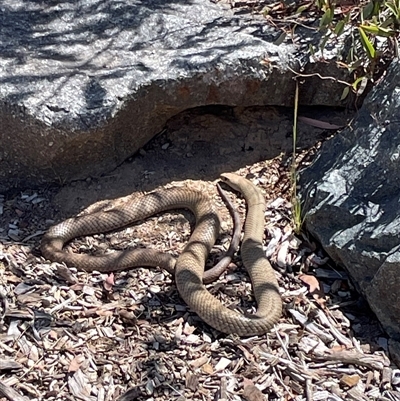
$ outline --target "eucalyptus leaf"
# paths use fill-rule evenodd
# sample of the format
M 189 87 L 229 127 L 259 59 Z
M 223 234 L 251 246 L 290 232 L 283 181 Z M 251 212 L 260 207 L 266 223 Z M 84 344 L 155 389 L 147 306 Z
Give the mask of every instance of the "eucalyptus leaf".
M 358 32 L 359 30 L 361 42 L 368 57 L 371 60 L 375 59 L 376 53 L 375 49 L 373 45 L 366 34 L 364 30 L 360 27 L 358 27 Z

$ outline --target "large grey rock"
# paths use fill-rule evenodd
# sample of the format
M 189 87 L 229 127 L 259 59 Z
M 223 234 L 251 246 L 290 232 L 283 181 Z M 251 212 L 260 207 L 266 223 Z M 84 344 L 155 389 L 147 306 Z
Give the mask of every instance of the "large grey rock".
M 3 0 L 0 6 L 0 192 L 14 186 L 30 186 L 56 179 L 60 181 L 96 176 L 113 168 L 135 152 L 161 130 L 167 120 L 184 109 L 211 104 L 242 105 L 292 105 L 294 92 L 292 73 L 287 67 L 296 68 L 295 57 L 305 66 L 306 42 L 298 50 L 298 56 L 291 44 L 276 46 L 272 43 L 282 33 L 269 27 L 263 19 L 246 16 L 235 16 L 228 10 L 207 0 L 176 1 L 154 0 L 85 0 L 70 2 L 26 0 Z M 315 75 L 316 85 L 309 80 L 301 92 L 301 104 L 339 105 L 342 88 L 333 81 L 320 81 Z M 309 70 L 343 79 L 347 73 L 343 70 L 323 71 L 327 63 L 321 63 L 318 72 L 314 63 Z
M 346 267 L 355 283 L 367 300 L 387 332 L 396 341 L 400 341 L 400 121 L 400 64 L 397 59 L 391 65 L 384 80 L 368 95 L 360 112 L 353 125 L 324 144 L 321 152 L 313 164 L 301 174 L 302 197 L 306 214 L 306 227 L 321 243 L 330 256 L 338 263 Z

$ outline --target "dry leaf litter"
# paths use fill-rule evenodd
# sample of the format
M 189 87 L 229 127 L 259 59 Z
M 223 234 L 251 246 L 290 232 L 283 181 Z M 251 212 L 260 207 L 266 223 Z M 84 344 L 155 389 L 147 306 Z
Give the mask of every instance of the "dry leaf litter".
M 156 269 L 134 269 L 113 274 L 87 273 L 43 260 L 38 250 L 39 239 L 52 222 L 44 219 L 50 207 L 48 196 L 51 191 L 23 192 L 10 198 L 0 197 L 1 230 L 0 235 L 0 288 L 1 292 L 0 393 L 0 400 L 83 400 L 87 401 L 166 400 L 399 400 L 400 374 L 387 357 L 387 339 L 361 298 L 355 292 L 344 271 L 337 269 L 312 239 L 294 234 L 291 223 L 289 165 L 281 157 L 237 171 L 264 190 L 267 201 L 266 218 L 266 253 L 276 270 L 284 303 L 284 314 L 275 329 L 265 336 L 246 338 L 222 335 L 203 323 L 180 299 L 170 275 Z M 116 233 L 96 235 L 75 240 L 67 247 L 70 252 L 101 252 L 129 247 L 150 246 L 177 256 L 189 237 L 192 222 L 190 214 L 179 211 L 160 215 Z M 250 281 L 241 263 L 239 254 L 218 281 L 207 286 L 210 292 L 232 308 L 254 310 Z M 202 189 L 214 194 L 224 219 L 222 236 L 210 258 L 210 266 L 228 246 L 231 227 L 229 215 L 216 193 L 213 183 L 201 183 Z M 230 192 L 241 215 L 245 216 L 245 202 Z

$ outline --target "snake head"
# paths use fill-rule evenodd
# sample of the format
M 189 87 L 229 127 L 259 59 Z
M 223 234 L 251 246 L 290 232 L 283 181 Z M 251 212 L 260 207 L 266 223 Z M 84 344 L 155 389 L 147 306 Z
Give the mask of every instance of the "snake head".
M 219 176 L 221 180 L 232 188 L 240 192 L 240 181 L 243 180 L 244 180 L 244 178 L 236 174 L 232 173 L 223 173 Z

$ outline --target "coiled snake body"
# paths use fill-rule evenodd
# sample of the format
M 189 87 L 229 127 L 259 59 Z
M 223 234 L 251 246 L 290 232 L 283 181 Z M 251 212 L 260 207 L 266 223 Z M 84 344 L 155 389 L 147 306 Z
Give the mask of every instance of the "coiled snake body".
M 207 257 L 219 235 L 220 221 L 214 205 L 203 192 L 179 188 L 174 188 L 155 191 L 125 204 L 122 208 L 117 207 L 66 220 L 50 228 L 43 238 L 41 248 L 43 256 L 50 260 L 60 262 L 89 271 L 114 271 L 136 266 L 162 266 L 174 271 L 177 288 L 184 301 L 209 325 L 225 333 L 234 333 L 244 336 L 264 334 L 271 329 L 281 316 L 282 304 L 277 281 L 274 272 L 265 255 L 262 244 L 264 229 L 264 219 L 265 201 L 261 192 L 249 181 L 235 174 L 221 174 L 221 179 L 244 195 L 248 208 L 241 251 L 243 262 L 250 276 L 258 308 L 255 314 L 244 315 L 225 307 L 222 303 L 209 293 L 203 283 L 204 268 Z M 93 256 L 69 253 L 63 251 L 64 244 L 78 236 L 110 231 L 166 210 L 184 208 L 191 210 L 195 216 L 196 226 L 187 244 L 175 263 L 169 255 L 147 250 L 136 250 L 132 252 L 113 253 L 102 256 Z

